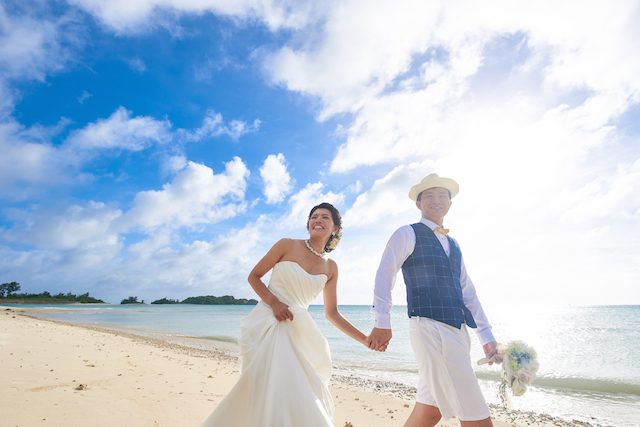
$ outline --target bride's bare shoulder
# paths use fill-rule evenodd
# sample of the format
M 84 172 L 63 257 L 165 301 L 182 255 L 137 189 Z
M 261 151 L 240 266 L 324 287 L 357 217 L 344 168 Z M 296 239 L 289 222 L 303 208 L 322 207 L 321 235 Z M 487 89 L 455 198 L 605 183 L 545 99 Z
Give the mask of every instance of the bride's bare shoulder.
M 280 255 L 280 258 L 288 256 L 294 253 L 299 251 L 303 244 L 303 241 L 299 239 L 285 238 L 281 238 L 274 246 L 274 251 Z
M 302 242 L 300 241 L 302 240 L 285 237 L 277 241 L 275 245 L 273 246 L 280 246 L 284 247 L 291 246 L 297 244 L 297 242 Z
M 327 266 L 328 274 L 327 274 L 330 279 L 338 276 L 338 266 L 336 262 L 332 259 L 327 259 Z

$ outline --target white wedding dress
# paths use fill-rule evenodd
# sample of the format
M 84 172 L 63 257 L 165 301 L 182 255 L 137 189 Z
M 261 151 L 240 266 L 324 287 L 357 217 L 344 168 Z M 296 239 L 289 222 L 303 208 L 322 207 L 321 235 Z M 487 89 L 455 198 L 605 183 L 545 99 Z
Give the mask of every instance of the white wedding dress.
M 241 323 L 240 349 L 242 360 L 242 369 L 240 379 L 201 426 L 203 427 L 331 427 L 334 410 L 333 401 L 328 388 L 331 368 L 331 358 L 328 343 L 307 311 L 310 303 L 322 290 L 327 279 L 324 274 L 316 275 L 310 274 L 294 261 L 281 261 L 274 266 L 269 284 L 270 291 L 289 306 L 294 317 L 293 321 L 277 322 L 269 305 L 260 302 Z

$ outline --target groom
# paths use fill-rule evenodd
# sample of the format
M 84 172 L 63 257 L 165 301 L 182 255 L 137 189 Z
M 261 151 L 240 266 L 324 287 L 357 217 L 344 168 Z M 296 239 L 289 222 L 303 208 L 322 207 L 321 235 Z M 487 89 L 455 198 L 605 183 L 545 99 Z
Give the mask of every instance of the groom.
M 421 212 L 423 218 L 417 223 L 403 226 L 394 232 L 386 246 L 376 275 L 374 297 L 375 326 L 369 338 L 369 348 L 384 352 L 392 336 L 390 321 L 391 293 L 398 270 L 402 269 L 406 290 L 411 342 L 418 364 L 418 383 L 415 406 L 404 427 L 432 427 L 443 417 L 447 419 L 457 415 L 463 426 L 492 426 L 489 409 L 483 397 L 471 365 L 470 354 L 470 343 L 467 327 L 475 328 L 487 358 L 498 363 L 501 359 L 496 350 L 497 345 L 473 284 L 467 274 L 459 246 L 455 240 L 447 235 L 449 230 L 442 227 L 443 220 L 451 205 L 451 200 L 459 191 L 459 185 L 452 179 L 441 177 L 434 173 L 429 175 L 410 189 L 409 196 Z

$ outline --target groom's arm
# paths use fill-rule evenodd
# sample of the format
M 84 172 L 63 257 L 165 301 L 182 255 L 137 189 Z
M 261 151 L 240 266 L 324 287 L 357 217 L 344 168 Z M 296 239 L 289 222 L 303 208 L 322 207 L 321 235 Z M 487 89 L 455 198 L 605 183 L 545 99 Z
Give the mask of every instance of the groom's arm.
M 482 345 L 486 358 L 489 359 L 489 365 L 495 362 L 500 363 L 503 357 L 498 353 L 496 340 L 492 332 L 492 328 L 477 295 L 475 287 L 468 274 L 463 259 L 461 265 L 461 276 L 460 281 L 465 305 L 470 311 L 477 325 L 476 333 Z
M 480 341 L 483 346 L 488 343 L 496 341 L 492 332 L 492 328 L 478 297 L 475 286 L 474 285 L 466 270 L 464 259 L 462 259 L 461 266 L 461 273 L 460 280 L 464 303 L 471 313 L 477 325 L 476 333 Z
M 392 336 L 391 328 L 390 313 L 392 305 L 392 290 L 395 284 L 397 273 L 404 262 L 414 249 L 415 245 L 415 234 L 409 225 L 400 228 L 393 233 L 386 246 L 384 251 L 376 274 L 375 283 L 373 309 L 375 316 L 375 325 L 369 337 L 369 347 L 375 350 L 384 351 Z

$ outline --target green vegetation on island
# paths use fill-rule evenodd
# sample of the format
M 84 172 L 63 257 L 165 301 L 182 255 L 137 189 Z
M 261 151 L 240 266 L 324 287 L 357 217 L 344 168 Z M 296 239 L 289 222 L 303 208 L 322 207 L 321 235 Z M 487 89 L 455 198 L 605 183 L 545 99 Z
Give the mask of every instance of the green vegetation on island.
M 255 305 L 259 302 L 254 299 L 247 299 L 243 298 L 237 299 L 234 296 L 226 295 L 219 297 L 209 295 L 205 296 L 189 297 L 182 301 L 183 304 L 199 304 L 222 305 Z
M 181 301 L 164 298 L 151 302 L 151 304 L 190 304 L 213 305 L 255 305 L 259 302 L 254 299 L 249 299 L 241 298 L 237 299 L 233 296 L 227 295 L 219 297 L 208 295 L 204 296 L 189 297 Z
M 161 299 L 151 302 L 151 304 L 180 304 L 180 301 L 176 299 L 176 300 L 169 299 L 165 298 L 161 298 Z
M 121 304 L 144 304 L 144 300 L 138 301 L 138 300 L 137 296 L 131 296 L 127 298 L 122 300 L 120 303 Z
M 15 303 L 46 304 L 58 304 L 81 303 L 104 303 L 104 301 L 90 296 L 88 292 L 84 294 L 78 295 L 69 292 L 65 294 L 61 293 L 53 295 L 47 291 L 35 294 L 29 293 L 15 293 L 21 290 L 21 285 L 17 282 L 9 282 L 0 285 L 0 303 Z
M 254 299 L 236 298 L 229 295 L 225 295 L 220 297 L 208 295 L 204 296 L 189 297 L 181 301 L 177 299 L 162 298 L 151 302 L 151 304 L 189 304 L 212 305 L 255 305 L 259 302 Z M 139 301 L 137 296 L 131 296 L 126 299 L 122 300 L 121 304 L 144 304 L 144 300 Z
M 19 303 L 42 304 L 59 304 L 82 303 L 106 303 L 103 301 L 90 296 L 88 292 L 84 294 L 78 295 L 69 292 L 65 294 L 61 293 L 53 295 L 47 291 L 36 294 L 24 293 L 16 293 L 22 289 L 20 283 L 16 282 L 9 282 L 0 285 L 0 303 L 15 304 Z M 254 299 L 238 298 L 229 295 L 225 295 L 220 297 L 210 295 L 202 296 L 189 297 L 183 300 L 163 298 L 151 302 L 151 304 L 190 304 L 213 305 L 255 305 L 259 302 Z M 144 300 L 139 300 L 137 296 L 130 296 L 121 301 L 120 304 L 145 304 Z

